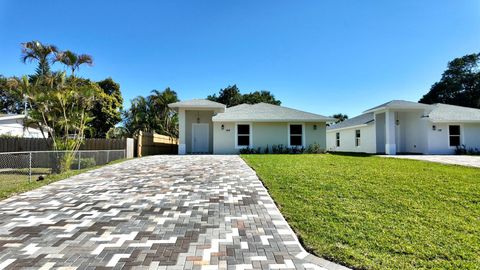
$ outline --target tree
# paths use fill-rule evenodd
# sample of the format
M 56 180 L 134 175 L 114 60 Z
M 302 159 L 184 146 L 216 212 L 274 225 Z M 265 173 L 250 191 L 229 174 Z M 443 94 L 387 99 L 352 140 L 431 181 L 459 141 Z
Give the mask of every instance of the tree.
M 39 62 L 36 71 L 37 76 L 47 75 L 51 72 L 50 69 L 50 65 L 53 61 L 53 55 L 57 53 L 58 51 L 57 47 L 53 45 L 43 44 L 38 41 L 32 41 L 28 42 L 22 43 L 22 56 L 21 58 L 24 63 L 35 61 Z
M 19 95 L 17 95 L 13 94 L 9 91 L 11 87 L 9 86 L 10 82 L 7 78 L 1 75 L 0 76 L 0 113 L 9 114 L 18 114 L 24 111 L 24 103 Z
M 335 118 L 336 119 L 335 123 L 337 123 L 347 120 L 349 118 L 348 115 L 340 113 L 338 113 L 333 115 L 332 114 L 331 118 Z
M 244 103 L 250 104 L 254 104 L 262 102 L 276 105 L 280 105 L 282 101 L 275 99 L 273 94 L 269 91 L 257 91 L 245 94 L 242 95 L 236 85 L 232 85 L 220 90 L 218 96 L 216 94 L 210 95 L 206 99 L 224 104 L 228 107 L 238 105 Z
M 84 140 L 86 131 L 91 129 L 88 125 L 94 119 L 92 112 L 96 101 L 108 98 L 98 84 L 89 80 L 75 77 L 75 72 L 81 64 L 92 64 L 91 57 L 80 56 L 68 51 L 60 53 L 54 45 L 45 45 L 37 41 L 22 43 L 22 62 L 39 61 L 36 75 L 28 77 L 24 76 L 20 78 L 15 77 L 8 80 L 8 92 L 19 100 L 23 98 L 28 106 L 28 117 L 25 122 L 27 126 L 34 125 L 40 128 L 43 132 L 47 132 L 51 138 L 52 148 L 56 151 L 57 159 L 55 170 L 59 172 L 69 170 L 74 157 Z M 67 77 L 65 72 L 51 72 L 50 65 L 54 54 L 58 55 L 56 59 L 71 68 L 72 74 Z M 65 150 L 63 153 L 58 150 Z
M 98 138 L 105 138 L 109 130 L 111 129 L 123 119 L 121 113 L 123 100 L 119 84 L 115 82 L 112 78 L 108 78 L 97 83 L 102 91 L 95 101 L 91 112 L 94 119 L 88 124 L 91 129 L 87 132 L 87 136 Z
M 480 108 L 480 71 L 479 67 L 480 61 L 480 53 L 476 53 L 457 58 L 448 63 L 447 70 L 442 75 L 440 81 L 433 84 L 429 92 L 422 97 L 418 102 L 429 104 L 438 103 L 442 103 L 476 108 Z
M 153 128 L 157 133 L 162 134 L 169 136 L 176 137 L 178 136 L 178 121 L 177 114 L 172 110 L 167 105 L 178 101 L 177 93 L 168 87 L 164 91 L 152 90 L 152 95 L 149 96 L 149 103 L 151 107 L 150 111 L 151 115 L 150 116 L 153 126 Z
M 207 99 L 213 101 L 218 102 L 224 104 L 228 107 L 229 107 L 241 104 L 243 98 L 237 86 L 233 85 L 234 86 L 229 86 L 223 89 L 220 89 L 218 97 L 217 98 L 216 94 L 207 96 Z
M 149 117 L 150 113 L 149 111 L 150 109 L 147 98 L 142 96 L 138 96 L 131 100 L 131 105 L 129 109 L 124 112 L 124 125 L 130 135 L 134 136 L 138 135 L 139 131 L 149 132 L 154 131 L 151 129 L 151 125 Z
M 80 66 L 86 64 L 90 66 L 94 65 L 93 64 L 93 60 L 92 56 L 85 54 L 81 54 L 79 55 L 71 51 L 67 50 L 65 51 L 61 51 L 57 53 L 54 61 L 59 62 L 70 68 L 71 72 L 71 76 L 73 76 L 74 78 L 75 71 L 79 69 Z
M 43 75 L 38 77 L 31 84 L 26 75 L 21 78 L 13 78 L 12 88 L 20 95 L 25 96 L 29 105 L 28 118 L 25 124 L 38 126 L 42 131 L 47 132 L 52 139 L 52 146 L 55 151 L 65 150 L 68 151 L 58 156 L 58 167 L 56 167 L 57 172 L 62 172 L 69 169 L 75 155 L 83 142 L 85 132 L 88 128 L 87 125 L 92 119 L 90 112 L 93 107 L 95 97 L 99 95 L 101 91 L 98 85 L 87 80 L 74 80 L 72 77 L 67 79 L 64 72 L 59 72 L 48 75 Z
M 281 105 L 281 101 L 275 99 L 274 95 L 269 92 L 271 91 L 266 91 L 262 90 L 264 91 L 256 91 L 251 93 L 245 94 L 244 94 L 242 99 L 243 103 L 251 104 L 262 103 L 260 102 L 267 103 L 277 105 Z
M 138 135 L 139 131 L 148 132 L 154 132 L 165 135 L 174 137 L 178 137 L 178 118 L 176 113 L 168 108 L 168 104 L 178 101 L 177 93 L 169 88 L 166 88 L 164 91 L 152 90 L 152 94 L 147 97 L 138 96 L 132 100 L 130 108 L 124 112 L 124 125 L 128 132 L 130 134 L 134 136 Z

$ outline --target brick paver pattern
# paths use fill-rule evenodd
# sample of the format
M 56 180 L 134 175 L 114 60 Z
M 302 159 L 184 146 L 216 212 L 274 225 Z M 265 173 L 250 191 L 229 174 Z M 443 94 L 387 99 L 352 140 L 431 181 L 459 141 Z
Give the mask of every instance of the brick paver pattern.
M 28 267 L 35 269 L 104 269 L 142 268 L 149 269 L 343 269 L 344 267 L 310 255 L 302 247 L 253 170 L 238 156 L 154 156 L 124 162 L 92 171 L 25 193 L 0 201 L 0 269 L 14 269 Z

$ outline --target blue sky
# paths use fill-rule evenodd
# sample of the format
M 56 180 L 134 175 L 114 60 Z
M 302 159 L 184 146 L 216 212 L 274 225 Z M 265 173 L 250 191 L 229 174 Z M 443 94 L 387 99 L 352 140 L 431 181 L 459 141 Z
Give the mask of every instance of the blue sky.
M 38 40 L 80 53 L 89 53 L 95 58 L 94 67 L 83 67 L 78 74 L 96 80 L 111 77 L 121 85 L 126 107 L 134 96 L 147 95 L 152 88 L 162 90 L 168 86 L 177 91 L 180 99 L 203 98 L 231 84 L 236 84 L 244 92 L 259 90 L 271 90 L 286 106 L 326 115 L 342 112 L 353 116 L 368 108 L 392 99 L 418 100 L 441 75 L 450 59 L 480 51 L 480 0 L 430 1 L 318 1 L 260 1 L 256 0 L 228 1 L 173 1 L 44 1 L 0 0 L 0 74 L 8 76 L 34 73 L 35 65 L 25 65 L 20 62 L 20 42 Z

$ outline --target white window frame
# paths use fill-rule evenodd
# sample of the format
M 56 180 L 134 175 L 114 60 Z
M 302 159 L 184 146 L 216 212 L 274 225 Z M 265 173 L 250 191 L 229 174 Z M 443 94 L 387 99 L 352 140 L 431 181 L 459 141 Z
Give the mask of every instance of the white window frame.
M 306 136 L 305 131 L 305 124 L 303 123 L 289 123 L 288 125 L 287 132 L 287 136 L 288 144 L 287 144 L 289 148 L 294 147 L 305 147 Z M 302 135 L 301 133 L 302 139 L 302 145 L 293 145 L 292 147 L 290 140 L 290 126 L 293 125 L 301 125 L 302 127 Z
M 464 134 L 463 130 L 463 126 L 460 124 L 448 124 L 447 127 L 448 137 L 447 144 L 450 149 L 455 149 L 458 147 L 456 146 L 451 146 L 450 143 L 450 136 L 451 138 L 450 131 L 450 126 L 459 126 L 460 135 L 451 135 L 454 136 L 458 136 L 459 138 L 459 145 L 457 146 L 462 146 L 464 140 L 463 139 L 463 134 Z
M 335 147 L 337 148 L 341 147 L 341 136 L 340 132 L 336 132 L 335 135 Z
M 359 129 L 355 129 L 355 135 L 354 133 L 355 139 L 355 147 L 360 147 L 361 145 L 361 130 Z M 359 137 L 357 137 L 357 130 L 359 134 Z
M 252 123 L 248 123 L 238 122 L 240 123 L 235 123 L 235 149 L 243 149 L 248 147 L 249 148 L 253 148 L 253 134 Z M 249 127 L 249 145 L 247 146 L 239 146 L 238 143 L 238 125 L 248 125 Z

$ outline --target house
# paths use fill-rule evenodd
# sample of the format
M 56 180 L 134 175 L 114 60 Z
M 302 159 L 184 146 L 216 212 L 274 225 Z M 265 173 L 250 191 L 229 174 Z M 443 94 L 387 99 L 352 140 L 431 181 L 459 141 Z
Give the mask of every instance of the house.
M 363 114 L 331 126 L 327 127 L 327 147 L 329 151 L 359 152 L 370 153 L 385 153 L 391 155 L 398 153 L 439 154 L 453 154 L 456 148 L 463 145 L 467 148 L 480 148 L 480 110 L 471 108 L 444 104 L 435 104 L 431 105 L 401 100 L 394 100 L 366 110 Z
M 243 148 L 251 148 L 256 149 L 261 148 L 263 153 L 267 146 L 271 149 L 272 145 L 283 145 L 283 147 L 305 148 L 312 144 L 317 143 L 321 148 L 326 149 L 326 123 L 334 121 L 334 119 L 320 115 L 275 105 L 263 103 L 253 104 L 243 104 L 227 108 L 224 104 L 202 99 L 195 99 L 186 101 L 169 104 L 169 107 L 177 111 L 179 116 L 179 154 L 207 153 L 220 154 L 237 154 Z
M 39 129 L 31 127 L 25 127 L 25 115 L 12 114 L 0 114 L 0 136 L 11 136 L 15 137 L 34 138 L 43 138 L 42 131 Z M 48 133 L 45 131 L 45 137 L 48 137 Z

